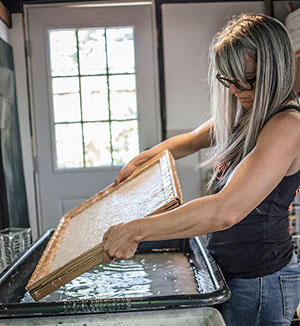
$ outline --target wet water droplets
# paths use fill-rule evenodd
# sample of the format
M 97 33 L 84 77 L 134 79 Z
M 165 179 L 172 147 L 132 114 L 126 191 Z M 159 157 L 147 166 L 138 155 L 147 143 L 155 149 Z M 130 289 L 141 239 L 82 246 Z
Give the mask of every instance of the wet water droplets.
M 101 264 L 73 280 L 39 301 L 42 302 L 71 301 L 75 300 L 100 299 L 158 296 L 181 294 L 194 294 L 199 293 L 197 289 L 198 287 L 193 270 L 187 258 L 183 253 L 175 252 L 163 252 L 159 253 L 136 254 L 131 260 L 122 260 L 114 262 L 110 264 Z M 21 302 L 33 302 L 33 300 L 27 292 Z

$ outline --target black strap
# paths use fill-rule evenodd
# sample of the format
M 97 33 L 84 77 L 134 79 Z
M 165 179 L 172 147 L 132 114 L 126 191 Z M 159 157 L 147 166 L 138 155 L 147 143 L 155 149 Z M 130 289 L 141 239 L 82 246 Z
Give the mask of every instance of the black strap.
M 265 125 L 272 117 L 278 113 L 282 112 L 289 109 L 295 109 L 300 112 L 300 107 L 296 105 L 287 105 L 281 108 L 277 111 L 271 115 L 271 116 L 266 119 L 263 126 L 265 126 Z
M 295 105 L 289 105 L 285 106 L 280 109 L 275 113 L 273 114 L 276 114 L 280 112 L 282 112 L 289 109 L 295 109 L 299 111 L 300 113 L 300 107 Z

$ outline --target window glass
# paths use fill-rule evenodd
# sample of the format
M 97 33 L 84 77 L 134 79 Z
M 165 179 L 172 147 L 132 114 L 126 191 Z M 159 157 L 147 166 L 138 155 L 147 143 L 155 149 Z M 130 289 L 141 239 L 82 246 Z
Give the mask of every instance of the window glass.
M 139 153 L 138 124 L 138 112 L 136 96 L 136 86 L 134 44 L 134 27 L 123 27 L 68 29 L 50 30 L 49 34 L 52 95 L 57 168 L 84 168 L 106 166 L 122 165 Z

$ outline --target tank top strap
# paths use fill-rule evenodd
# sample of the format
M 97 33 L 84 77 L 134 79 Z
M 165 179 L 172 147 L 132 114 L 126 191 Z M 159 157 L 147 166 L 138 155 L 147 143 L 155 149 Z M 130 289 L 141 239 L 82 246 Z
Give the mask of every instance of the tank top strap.
M 265 120 L 264 125 L 275 115 L 278 113 L 282 112 L 289 109 L 295 109 L 300 112 L 300 106 L 294 105 L 288 105 L 284 106 L 274 113 L 269 117 Z
M 300 113 L 300 106 L 294 105 L 287 105 L 281 108 L 276 112 L 272 115 L 279 113 L 280 112 L 282 112 L 289 109 L 295 109 L 299 111 Z

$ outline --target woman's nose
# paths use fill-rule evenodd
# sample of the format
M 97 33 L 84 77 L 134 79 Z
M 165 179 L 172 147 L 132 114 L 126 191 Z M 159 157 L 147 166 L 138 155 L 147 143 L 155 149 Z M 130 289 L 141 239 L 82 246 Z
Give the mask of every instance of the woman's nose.
M 242 91 L 240 89 L 236 87 L 232 82 L 230 85 L 229 91 L 230 89 L 230 93 L 234 95 L 236 93 Z

